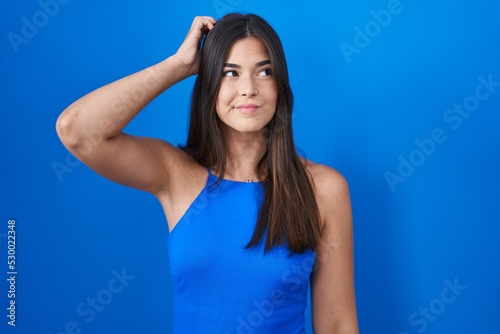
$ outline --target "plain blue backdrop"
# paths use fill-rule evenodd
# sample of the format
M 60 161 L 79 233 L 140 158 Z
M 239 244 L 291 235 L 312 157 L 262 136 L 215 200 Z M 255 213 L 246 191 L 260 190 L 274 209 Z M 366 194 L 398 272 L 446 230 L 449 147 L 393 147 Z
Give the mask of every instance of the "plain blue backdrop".
M 0 101 L 1 168 L 0 183 L 0 285 L 0 326 L 2 333 L 42 334 L 55 333 L 169 333 L 172 325 L 172 294 L 167 251 L 168 231 L 160 205 L 151 195 L 117 185 L 92 172 L 68 153 L 56 136 L 55 121 L 65 107 L 91 90 L 151 65 L 176 52 L 196 14 L 218 17 L 229 11 L 252 12 L 263 16 L 273 25 L 283 40 L 296 101 L 293 120 L 297 146 L 312 160 L 338 169 L 350 183 L 354 217 L 356 290 L 361 333 L 389 334 L 440 333 L 500 333 L 498 318 L 500 312 L 499 141 L 500 103 L 500 2 L 492 0 L 472 1 L 375 0 L 371 1 L 275 1 L 251 0 L 122 2 L 114 1 L 29 0 L 16 3 L 3 3 L 0 13 L 2 97 Z M 174 86 L 150 104 L 125 130 L 132 134 L 162 138 L 174 144 L 185 142 L 189 99 L 194 77 Z M 7 325 L 7 234 L 9 218 L 16 220 L 16 327 Z M 308 308 L 308 334 L 312 332 Z

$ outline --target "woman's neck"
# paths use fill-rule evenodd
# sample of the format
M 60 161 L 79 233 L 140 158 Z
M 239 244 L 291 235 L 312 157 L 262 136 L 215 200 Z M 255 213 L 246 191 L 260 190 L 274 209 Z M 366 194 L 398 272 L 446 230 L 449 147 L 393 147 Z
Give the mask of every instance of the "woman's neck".
M 226 166 L 225 177 L 230 179 L 241 180 L 250 179 L 254 181 L 261 178 L 257 174 L 257 165 L 265 154 L 267 147 L 267 143 L 265 138 L 262 133 L 242 133 L 229 130 L 224 131 L 224 136 L 226 152 Z

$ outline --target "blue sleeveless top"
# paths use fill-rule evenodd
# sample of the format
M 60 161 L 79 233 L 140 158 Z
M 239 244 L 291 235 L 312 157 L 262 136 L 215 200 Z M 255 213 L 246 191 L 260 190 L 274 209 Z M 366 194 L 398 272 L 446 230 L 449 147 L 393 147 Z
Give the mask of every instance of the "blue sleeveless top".
M 217 334 L 275 334 L 279 333 L 294 334 L 304 334 L 304 311 L 306 306 L 310 275 L 316 254 L 311 250 L 301 254 L 290 255 L 285 245 L 277 247 L 265 254 L 263 242 L 250 249 L 244 249 L 253 233 L 264 194 L 261 183 L 255 182 L 243 182 L 224 180 L 216 187 L 211 187 L 218 179 L 210 171 L 206 185 L 170 233 L 168 240 L 169 259 L 174 291 L 174 334 L 198 333 Z

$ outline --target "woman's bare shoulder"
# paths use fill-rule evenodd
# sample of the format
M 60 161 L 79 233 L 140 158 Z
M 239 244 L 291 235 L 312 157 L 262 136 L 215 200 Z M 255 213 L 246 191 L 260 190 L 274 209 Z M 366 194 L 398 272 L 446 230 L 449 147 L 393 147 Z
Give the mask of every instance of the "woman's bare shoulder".
M 350 197 L 348 183 L 342 174 L 334 168 L 321 164 L 315 163 L 311 161 L 304 161 L 306 169 L 311 177 L 316 200 L 321 219 L 322 227 L 329 225 L 331 226 L 342 222 L 336 219 L 335 219 L 341 212 L 350 212 Z
M 168 165 L 169 173 L 169 182 L 168 187 L 170 191 L 176 192 L 180 191 L 176 188 L 189 188 L 192 183 L 196 188 L 200 181 L 206 179 L 207 173 L 206 168 L 199 164 L 192 156 L 182 149 L 175 147 L 174 149 L 170 148 L 170 154 L 164 154 L 163 157 Z M 172 145 L 168 144 L 164 145 L 167 147 Z
M 316 163 L 312 161 L 301 158 L 303 163 L 313 182 L 315 189 L 319 194 L 336 193 L 342 192 L 346 191 L 348 187 L 347 182 L 345 178 L 340 172 L 333 168 L 323 164 Z

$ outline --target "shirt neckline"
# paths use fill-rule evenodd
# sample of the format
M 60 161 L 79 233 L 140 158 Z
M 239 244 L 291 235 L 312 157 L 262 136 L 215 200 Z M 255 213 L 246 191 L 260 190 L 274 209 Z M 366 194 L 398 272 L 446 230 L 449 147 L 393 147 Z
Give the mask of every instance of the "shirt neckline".
M 232 183 L 245 184 L 258 184 L 266 182 L 267 181 L 252 181 L 248 182 L 246 181 L 234 180 L 223 178 L 222 177 L 221 181 L 232 182 Z M 219 177 L 212 173 L 211 169 L 208 166 L 207 168 L 208 174 L 216 179 L 219 179 Z

